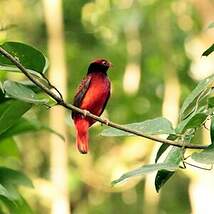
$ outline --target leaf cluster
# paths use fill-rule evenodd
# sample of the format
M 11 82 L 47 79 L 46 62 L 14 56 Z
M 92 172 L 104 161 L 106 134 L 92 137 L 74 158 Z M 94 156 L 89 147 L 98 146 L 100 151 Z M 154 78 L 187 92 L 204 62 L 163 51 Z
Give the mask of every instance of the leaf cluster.
M 211 119 L 210 136 L 212 144 L 206 149 L 200 152 L 194 152 L 190 157 L 195 161 L 201 164 L 205 164 L 209 165 L 214 163 L 214 120 L 213 116 L 214 110 L 214 93 L 213 89 L 214 83 L 214 74 L 199 82 L 195 89 L 194 89 L 184 101 L 180 110 L 180 117 L 179 122 L 176 128 L 173 127 L 170 121 L 165 118 L 157 118 L 141 122 L 128 124 L 124 125 L 125 127 L 132 128 L 138 131 L 141 131 L 145 134 L 155 135 L 160 134 L 168 134 L 167 140 L 178 141 L 183 141 L 184 148 L 180 148 L 163 144 L 160 147 L 156 155 L 155 164 L 146 165 L 126 173 L 119 178 L 111 183 L 115 184 L 135 176 L 144 175 L 154 171 L 158 171 L 156 176 L 155 183 L 156 190 L 159 191 L 160 189 L 173 174 L 180 168 L 181 163 L 185 164 L 185 154 L 186 150 L 185 145 L 191 142 L 199 129 L 205 126 L 207 120 Z M 130 136 L 130 134 L 113 128 L 109 128 L 102 131 L 101 135 L 109 137 Z M 159 159 L 167 150 L 168 152 L 164 161 L 159 163 Z
M 13 139 L 14 136 L 28 132 L 43 130 L 47 130 L 55 133 L 59 135 L 58 133 L 36 120 L 31 120 L 24 117 L 25 113 L 31 110 L 34 105 L 49 105 L 54 102 L 49 99 L 49 97 L 42 94 L 40 89 L 29 81 L 18 81 L 6 80 L 1 82 L 0 97 L 0 153 L 4 154 L 4 156 L 18 156 L 19 152 L 16 143 Z M 2 166 L 0 168 L 0 200 L 5 210 L 11 213 L 32 213 L 32 211 L 23 197 L 18 190 L 18 186 L 23 185 L 29 187 L 33 187 L 31 180 L 21 172 Z M 48 62 L 45 56 L 41 52 L 34 48 L 25 44 L 17 42 L 7 42 L 0 45 L 4 49 L 11 54 L 34 76 L 44 82 L 48 87 L 49 84 L 43 75 L 48 67 Z M 7 58 L 0 54 L 0 72 L 19 72 L 19 69 L 10 62 Z
M 192 159 L 203 164 L 214 164 L 214 121 L 213 117 L 214 109 L 214 95 L 213 91 L 214 81 L 214 75 L 211 76 L 199 82 L 195 89 L 189 95 L 184 101 L 180 111 L 180 118 L 177 127 L 173 128 L 171 122 L 165 118 L 160 117 L 136 123 L 127 124 L 123 126 L 150 135 L 155 135 L 164 134 L 168 135 L 167 140 L 183 142 L 184 146 L 180 148 L 162 144 L 157 153 L 155 163 L 140 167 L 124 174 L 119 178 L 113 181 L 112 184 L 116 184 L 132 177 L 145 175 L 150 172 L 157 171 L 155 182 L 155 187 L 158 192 L 161 188 L 172 175 L 180 168 L 180 164 L 185 162 L 186 144 L 190 143 L 200 128 L 203 127 L 207 120 L 211 119 L 211 123 L 210 132 L 212 144 L 206 149 L 198 153 L 194 152 L 191 156 Z M 1 83 L 0 100 L 0 140 L 12 139 L 13 136 L 30 131 L 37 131 L 43 129 L 55 132 L 37 121 L 30 121 L 22 116 L 35 105 L 44 105 L 49 106 L 53 101 L 47 96 L 40 93 L 40 89 L 35 85 L 30 82 L 7 80 Z M 41 52 L 34 48 L 25 44 L 16 42 L 6 42 L 0 46 L 15 57 L 34 77 L 39 79 L 44 84 L 51 89 L 53 87 L 44 76 L 44 74 L 48 67 L 48 62 L 46 58 Z M 32 186 L 30 180 L 20 172 L 8 168 L 0 167 L 0 199 L 6 206 L 9 210 L 13 210 L 19 206 L 24 207 L 28 210 L 29 207 L 21 195 L 16 191 L 14 196 L 11 190 L 16 190 L 17 186 L 21 184 L 23 185 Z M 0 70 L 4 72 L 18 72 L 19 70 L 4 56 L 0 54 Z M 109 137 L 129 136 L 132 134 L 113 128 L 104 129 L 101 135 Z M 160 162 L 160 158 L 166 152 L 166 158 Z

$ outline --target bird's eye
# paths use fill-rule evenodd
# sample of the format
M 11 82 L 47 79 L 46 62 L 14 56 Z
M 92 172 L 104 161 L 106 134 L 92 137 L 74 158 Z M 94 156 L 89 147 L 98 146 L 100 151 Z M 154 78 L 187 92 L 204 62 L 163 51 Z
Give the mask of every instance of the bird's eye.
M 108 64 L 106 62 L 106 61 L 103 60 L 102 63 L 104 65 Z

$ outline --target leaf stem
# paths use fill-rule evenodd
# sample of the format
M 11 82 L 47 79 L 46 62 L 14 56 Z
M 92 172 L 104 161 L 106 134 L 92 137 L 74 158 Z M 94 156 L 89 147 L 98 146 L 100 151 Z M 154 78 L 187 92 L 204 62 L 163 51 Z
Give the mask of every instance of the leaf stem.
M 183 147 L 187 148 L 196 149 L 204 149 L 208 147 L 207 145 L 203 145 L 189 144 L 184 145 L 184 142 L 180 141 L 173 141 L 156 137 L 149 135 L 143 134 L 142 132 L 127 128 L 123 126 L 107 120 L 85 111 L 73 105 L 66 103 L 61 95 L 57 89 L 50 84 L 58 93 L 58 95 L 57 95 L 47 87 L 43 84 L 31 74 L 30 74 L 24 66 L 13 56 L 0 46 L 0 53 L 13 63 L 17 68 L 19 68 L 22 73 L 37 86 L 40 88 L 53 99 L 57 102 L 57 104 L 62 106 L 72 111 L 76 111 L 77 112 L 93 119 L 107 126 L 121 130 L 135 135 L 138 136 L 149 139 L 153 141 L 174 146 L 183 148 Z

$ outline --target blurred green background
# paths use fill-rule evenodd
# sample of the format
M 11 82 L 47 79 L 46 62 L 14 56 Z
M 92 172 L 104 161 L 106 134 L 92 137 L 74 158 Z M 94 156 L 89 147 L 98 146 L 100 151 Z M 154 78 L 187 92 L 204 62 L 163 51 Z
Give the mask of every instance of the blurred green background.
M 99 57 L 110 59 L 114 67 L 109 71 L 109 76 L 112 82 L 112 95 L 103 116 L 119 124 L 138 122 L 148 119 L 163 116 L 169 119 L 175 125 L 178 119 L 179 107 L 184 99 L 194 87 L 197 81 L 213 73 L 214 62 L 213 57 L 201 58 L 201 54 L 213 42 L 214 30 L 206 28 L 214 19 L 214 4 L 212 0 L 109 0 L 80 1 L 72 0 L 63 0 L 61 6 L 63 27 L 61 32 L 64 37 L 64 48 L 67 77 L 67 101 L 71 103 L 78 84 L 86 73 L 89 62 Z M 90 153 L 84 156 L 79 154 L 75 147 L 75 133 L 73 123 L 70 117 L 70 112 L 67 112 L 64 121 L 67 127 L 68 136 L 66 141 L 69 145 L 67 150 L 68 160 L 66 171 L 68 175 L 68 201 L 71 213 L 80 214 L 89 213 L 102 214 L 118 212 L 125 213 L 178 213 L 200 213 L 200 209 L 205 210 L 199 205 L 206 206 L 209 201 L 203 203 L 203 197 L 198 201 L 200 195 L 209 194 L 209 198 L 213 198 L 213 184 L 205 189 L 211 179 L 207 172 L 191 169 L 185 175 L 181 172 L 176 174 L 163 188 L 159 194 L 155 193 L 154 182 L 154 174 L 145 178 L 136 178 L 115 187 L 111 187 L 111 181 L 127 171 L 141 165 L 154 162 L 154 155 L 159 146 L 144 139 L 135 137 L 107 138 L 99 135 L 104 127 L 99 124 L 90 129 Z M 23 135 L 15 138 L 18 147 L 20 152 L 6 157 L 2 154 L 0 158 L 0 164 L 23 170 L 28 176 L 32 178 L 36 188 L 32 190 L 22 188 L 22 191 L 35 213 L 58 213 L 53 211 L 52 198 L 54 192 L 50 174 L 51 166 L 50 162 L 51 152 L 49 133 L 43 131 Z M 48 47 L 49 36 L 47 29 L 45 14 L 57 0 L 52 1 L 44 0 L 0 0 L 1 11 L 0 16 L 0 41 L 19 41 L 30 44 L 39 49 L 49 58 Z M 27 113 L 26 118 L 36 118 L 48 125 L 49 110 L 44 106 L 40 106 Z M 23 79 L 22 74 L 0 74 L 1 78 Z M 199 142 L 207 140 L 208 133 L 204 131 L 194 140 Z M 57 28 L 56 17 L 52 17 L 53 28 Z M 56 79 L 63 75 L 59 69 Z M 44 1 L 49 2 L 49 7 L 44 7 Z M 58 145 L 60 149 L 61 140 Z

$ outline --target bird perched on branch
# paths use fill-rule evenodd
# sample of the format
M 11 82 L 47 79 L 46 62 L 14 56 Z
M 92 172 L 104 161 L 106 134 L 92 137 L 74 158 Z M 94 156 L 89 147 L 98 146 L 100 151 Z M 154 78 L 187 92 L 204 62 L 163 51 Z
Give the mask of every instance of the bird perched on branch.
M 111 67 L 111 63 L 104 59 L 98 59 L 90 63 L 86 77 L 82 81 L 79 86 L 75 95 L 73 105 L 89 112 L 98 116 L 100 116 L 103 112 L 110 96 L 110 92 L 111 84 L 109 79 L 107 75 L 107 70 Z M 88 117 L 74 111 L 72 113 L 72 118 L 73 118 L 76 130 L 76 145 L 81 154 L 86 154 L 88 151 L 88 131 L 89 127 L 93 125 L 96 121 Z

